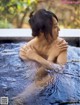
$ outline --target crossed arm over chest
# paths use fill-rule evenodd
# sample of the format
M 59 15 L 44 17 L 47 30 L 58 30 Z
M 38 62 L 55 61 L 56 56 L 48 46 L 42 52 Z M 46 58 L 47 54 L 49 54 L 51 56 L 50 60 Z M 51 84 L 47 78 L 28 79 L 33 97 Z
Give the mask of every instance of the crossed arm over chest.
M 49 50 L 48 53 L 47 59 L 46 59 L 43 57 L 38 53 L 36 52 L 38 51 L 34 50 L 36 49 L 31 46 L 28 46 L 26 43 L 25 45 L 21 47 L 20 52 L 19 54 L 22 59 L 25 60 L 33 60 L 39 63 L 43 66 L 49 69 L 50 69 L 50 63 L 55 61 L 56 58 L 56 62 L 55 63 L 61 64 L 65 64 L 67 60 L 67 44 L 63 43 L 60 44 L 59 42 L 57 46 L 57 44 L 52 46 Z
M 23 47 L 22 46 L 20 51 L 20 56 L 23 60 L 33 60 L 41 64 L 41 67 L 39 69 L 37 73 L 38 76 L 41 77 L 42 75 L 46 75 L 47 74 L 47 72 L 45 72 L 45 69 L 53 69 L 53 67 L 51 66 L 52 63 L 54 63 L 55 59 L 56 59 L 56 63 L 58 63 L 58 64 L 65 64 L 66 63 L 67 57 L 66 56 L 67 56 L 67 51 L 65 51 L 65 48 L 61 50 L 64 50 L 64 51 L 61 52 L 59 55 L 58 55 L 58 49 L 55 49 L 56 48 L 56 46 L 53 46 L 55 48 L 51 50 L 50 51 L 48 56 L 47 59 L 44 58 L 38 54 L 32 46 L 27 46 L 27 45 L 24 45 Z M 55 49 L 55 51 L 54 50 Z M 57 50 L 57 51 L 56 51 Z M 57 55 L 58 55 L 58 56 Z

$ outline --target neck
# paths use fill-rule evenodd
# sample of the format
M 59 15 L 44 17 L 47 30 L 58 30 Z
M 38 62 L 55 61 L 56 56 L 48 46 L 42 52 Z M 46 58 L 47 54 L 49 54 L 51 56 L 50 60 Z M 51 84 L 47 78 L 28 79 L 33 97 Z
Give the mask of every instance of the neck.
M 46 39 L 42 33 L 40 36 L 36 37 L 37 41 L 43 45 L 44 46 L 45 45 L 49 45 L 50 44 Z

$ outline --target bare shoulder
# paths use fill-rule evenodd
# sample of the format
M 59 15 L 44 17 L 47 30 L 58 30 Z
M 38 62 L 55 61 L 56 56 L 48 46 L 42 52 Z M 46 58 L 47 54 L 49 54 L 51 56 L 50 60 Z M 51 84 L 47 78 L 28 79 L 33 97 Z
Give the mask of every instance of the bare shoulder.
M 65 64 L 67 61 L 67 50 L 62 52 L 61 52 L 57 58 L 57 63 L 61 64 Z M 59 38 L 56 40 L 60 41 L 64 40 L 64 44 L 65 43 L 67 42 L 62 38 Z
M 35 38 L 31 40 L 22 46 L 20 47 L 22 48 L 26 48 L 32 46 L 36 45 L 35 44 Z
M 28 55 L 27 54 L 28 49 L 34 46 L 35 41 L 34 40 L 33 38 L 32 40 L 27 43 L 26 43 L 20 47 L 19 54 L 20 58 L 24 59 L 25 60 L 26 60 Z

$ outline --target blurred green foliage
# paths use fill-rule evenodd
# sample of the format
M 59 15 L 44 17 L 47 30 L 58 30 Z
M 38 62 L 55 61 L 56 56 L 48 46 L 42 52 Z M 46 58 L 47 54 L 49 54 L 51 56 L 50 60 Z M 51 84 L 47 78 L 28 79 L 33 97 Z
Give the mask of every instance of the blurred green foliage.
M 13 28 L 13 25 L 10 23 L 5 19 L 6 20 L 1 20 L 0 23 L 0 28 Z
M 37 10 L 41 8 L 46 8 L 46 9 L 51 11 L 55 13 L 58 16 L 61 29 L 62 28 L 80 28 L 80 5 L 75 3 L 76 4 L 65 4 L 61 2 L 63 0 L 0 0 L 0 28 L 16 28 L 14 27 L 20 28 L 24 27 L 24 25 L 26 26 L 28 22 L 30 12 L 33 11 Z
M 30 12 L 31 11 L 36 9 L 36 5 L 37 1 L 35 0 L 0 0 L 0 21 L 2 21 L 2 23 L 4 22 L 4 27 L 3 24 L 2 24 L 0 24 L 1 25 L 2 25 L 2 28 L 6 27 L 5 26 L 5 24 L 8 25 L 8 27 L 11 22 L 13 24 L 17 26 L 15 27 L 21 28 L 23 24 L 26 17 Z M 5 20 L 7 20 L 7 24 L 5 22 Z M 0 29 L 1 27 L 0 25 Z

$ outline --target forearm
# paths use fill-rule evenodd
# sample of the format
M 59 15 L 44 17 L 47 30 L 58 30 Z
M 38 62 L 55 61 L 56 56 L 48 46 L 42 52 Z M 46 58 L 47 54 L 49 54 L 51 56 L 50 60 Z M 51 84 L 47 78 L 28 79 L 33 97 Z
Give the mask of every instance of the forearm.
M 37 80 L 40 79 L 46 76 L 46 75 L 48 75 L 48 72 L 47 69 L 49 69 L 49 70 L 52 69 L 52 62 L 53 62 L 53 59 L 52 58 L 50 59 L 50 57 L 46 61 L 48 61 L 49 62 L 49 67 L 48 68 L 46 68 L 46 66 L 42 66 L 38 68 L 37 73 L 36 73 L 36 78 Z M 48 60 L 49 60 L 49 61 Z
M 40 63 L 42 67 L 41 68 L 51 69 L 49 68 L 51 68 L 50 63 L 51 62 L 47 60 L 40 56 L 41 55 L 36 54 L 36 58 L 35 56 L 33 60 L 39 63 L 39 65 Z
M 44 58 L 44 60 L 39 57 L 39 60 L 37 56 L 36 61 L 37 61 L 41 64 L 42 64 L 40 68 L 38 69 L 39 73 L 41 71 L 42 72 L 46 70 L 47 69 L 52 69 L 52 64 L 55 59 L 55 57 L 53 57 L 49 56 L 46 61 Z M 44 66 L 45 65 L 47 66 Z
M 21 49 L 19 53 L 20 58 L 24 60 L 32 60 L 37 62 L 43 66 L 44 67 L 48 68 L 49 70 L 50 66 L 50 62 L 45 59 L 42 57 L 36 52 L 32 52 L 30 56 L 30 53 L 27 53 L 27 51 Z
M 47 72 L 48 68 L 50 70 L 54 70 L 54 72 L 61 72 L 63 68 L 62 66 L 53 62 L 55 59 L 56 58 L 52 59 L 48 58 L 47 61 L 49 60 L 50 63 L 49 68 L 44 67 L 46 66 L 40 66 L 42 67 L 38 68 L 36 75 L 36 79 L 40 79 L 46 76 L 47 74 L 48 76 L 48 70 Z

